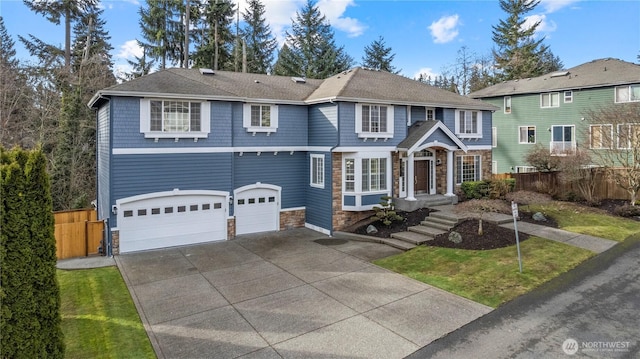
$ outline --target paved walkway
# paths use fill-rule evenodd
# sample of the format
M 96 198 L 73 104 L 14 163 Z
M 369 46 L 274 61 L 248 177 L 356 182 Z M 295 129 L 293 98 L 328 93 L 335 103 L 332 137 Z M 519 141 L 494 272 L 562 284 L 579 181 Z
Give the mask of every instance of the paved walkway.
M 618 242 L 611 240 L 582 234 L 571 232 L 556 228 L 526 222 L 518 221 L 517 226 L 518 231 L 523 233 L 563 243 L 592 251 L 596 253 L 601 253 L 616 245 Z M 514 224 L 512 216 L 499 213 L 490 213 L 483 213 L 483 220 L 490 222 L 496 223 L 503 227 L 507 228 L 514 229 Z M 433 208 L 439 211 L 448 213 L 459 218 L 477 218 L 480 214 L 460 212 L 456 211 L 454 205 L 434 206 Z

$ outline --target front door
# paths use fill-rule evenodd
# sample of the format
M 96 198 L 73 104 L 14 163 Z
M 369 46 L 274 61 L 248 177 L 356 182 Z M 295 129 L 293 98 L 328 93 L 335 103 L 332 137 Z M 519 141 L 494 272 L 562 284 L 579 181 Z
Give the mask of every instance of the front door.
M 430 161 L 426 160 L 414 161 L 414 172 L 415 176 L 414 187 L 416 193 L 429 193 L 429 174 L 430 176 L 429 165 Z

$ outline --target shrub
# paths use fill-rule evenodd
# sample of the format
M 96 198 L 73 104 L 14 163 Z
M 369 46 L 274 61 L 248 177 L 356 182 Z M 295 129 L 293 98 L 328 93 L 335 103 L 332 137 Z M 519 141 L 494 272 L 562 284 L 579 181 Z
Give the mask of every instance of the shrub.
M 503 179 L 501 180 L 493 180 L 473 181 L 463 182 L 460 189 L 461 189 L 463 196 L 462 200 L 479 199 L 489 198 L 492 199 L 499 199 L 504 197 L 507 193 L 512 191 L 515 187 L 515 179 Z
M 631 217 L 640 216 L 640 206 L 632 206 L 628 203 L 624 203 L 626 204 L 620 205 L 615 207 L 614 212 L 617 215 L 623 217 Z
M 391 201 L 391 197 L 387 196 L 381 197 L 380 207 L 374 207 L 375 215 L 371 218 L 381 221 L 384 225 L 389 226 L 392 222 L 397 221 L 403 221 L 404 217 L 400 216 L 395 210 L 395 206 Z

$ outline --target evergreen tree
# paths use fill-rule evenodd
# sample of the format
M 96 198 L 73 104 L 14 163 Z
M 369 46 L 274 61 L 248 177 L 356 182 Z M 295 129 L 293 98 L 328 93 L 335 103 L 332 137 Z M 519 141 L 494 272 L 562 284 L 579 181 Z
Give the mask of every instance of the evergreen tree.
M 132 67 L 132 71 L 130 73 L 126 73 L 122 76 L 120 76 L 120 80 L 124 81 L 128 81 L 145 75 L 150 73 L 156 61 L 148 60 L 146 55 L 147 51 L 140 43 L 139 45 L 143 47 L 143 53 L 141 57 L 135 56 L 135 61 L 127 60 L 128 64 Z
M 107 23 L 101 18 L 105 10 L 97 9 L 92 9 L 75 23 L 73 31 L 74 37 L 74 43 L 72 49 L 73 58 L 72 59 L 72 68 L 74 72 L 79 72 L 82 65 L 91 62 L 100 63 L 104 66 L 106 70 L 111 72 L 113 66 L 113 62 L 110 53 L 113 48 L 109 42 L 111 37 L 104 27 Z
M 3 19 L 0 15 L 0 126 L 0 144 L 10 148 L 15 145 L 28 146 L 28 140 L 29 136 L 28 127 L 28 112 L 32 105 L 31 100 L 32 91 L 26 82 L 26 78 L 20 68 L 19 61 L 15 58 L 16 52 L 14 48 L 14 42 L 7 32 Z
M 53 218 L 49 193 L 44 155 L 38 149 L 30 154 L 17 148 L 8 153 L 0 148 L 0 186 L 2 190 L 0 213 L 0 263 L 2 263 L 0 295 L 0 346 L 3 358 L 64 358 L 64 345 L 60 322 L 60 296 L 55 274 L 56 256 Z
M 140 19 L 139 23 L 141 30 L 143 41 L 141 41 L 144 47 L 149 49 L 149 54 L 153 60 L 160 60 L 160 68 L 163 69 L 167 67 L 167 61 L 174 63 L 178 61 L 175 48 L 175 36 L 171 33 L 175 18 L 179 12 L 179 7 L 182 0 L 147 0 L 147 8 L 141 7 L 139 11 Z
M 44 16 L 52 23 L 59 25 L 62 17 L 65 19 L 65 41 L 64 60 L 65 68 L 69 70 L 71 63 L 71 29 L 72 23 L 82 17 L 83 14 L 97 7 L 97 0 L 72 0 L 52 1 L 30 0 L 22 0 L 31 10 Z
M 231 24 L 233 23 L 235 12 L 235 6 L 231 0 L 209 0 L 205 5 L 202 11 L 204 20 L 201 22 L 201 26 L 198 37 L 200 41 L 196 44 L 193 59 L 194 66 L 199 67 L 210 68 L 216 70 L 234 70 L 235 66 L 232 47 L 235 37 L 231 30 Z
M 396 74 L 400 72 L 392 64 L 395 54 L 391 53 L 392 49 L 385 46 L 384 38 L 381 35 L 378 40 L 374 40 L 370 45 L 365 46 L 364 50 L 365 54 L 362 59 L 362 66 L 368 68 L 384 71 Z
M 500 8 L 509 15 L 506 20 L 501 20 L 497 26 L 493 26 L 492 38 L 497 47 L 493 52 L 494 59 L 497 67 L 501 72 L 501 80 L 508 80 L 538 76 L 544 74 L 545 68 L 544 61 L 549 59 L 544 56 L 548 50 L 548 46 L 543 45 L 544 38 L 535 41 L 534 36 L 540 20 L 529 27 L 524 27 L 526 20 L 525 15 L 535 9 L 541 0 L 500 0 Z
M 309 78 L 323 79 L 350 68 L 354 60 L 345 52 L 344 47 L 339 47 L 335 44 L 333 31 L 325 16 L 321 14 L 313 0 L 308 0 L 302 10 L 296 12 L 296 18 L 292 23 L 291 32 L 287 32 L 288 51 L 280 50 L 278 61 L 279 65 L 274 71 L 276 75 L 291 76 L 303 76 Z
M 248 73 L 261 73 L 265 74 L 269 72 L 272 66 L 275 51 L 277 47 L 277 42 L 275 38 L 272 34 L 270 28 L 265 19 L 265 7 L 260 0 L 249 0 L 247 9 L 242 15 L 246 25 L 242 32 L 242 36 L 246 44 L 246 68 Z

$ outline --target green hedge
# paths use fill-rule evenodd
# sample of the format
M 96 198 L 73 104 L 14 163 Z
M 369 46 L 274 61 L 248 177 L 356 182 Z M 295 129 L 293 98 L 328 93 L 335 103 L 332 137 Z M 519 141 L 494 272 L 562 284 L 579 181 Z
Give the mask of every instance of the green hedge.
M 0 275 L 1 286 L 0 291 L 0 345 L 2 358 L 64 358 L 64 343 L 61 327 L 59 286 L 56 277 L 56 246 L 54 234 L 54 222 L 49 180 L 46 170 L 46 160 L 41 150 L 25 151 L 17 148 L 9 151 L 0 148 L 0 177 L 2 205 L 0 207 L 0 261 L 2 268 Z
M 504 179 L 500 180 L 493 180 L 473 181 L 463 182 L 461 185 L 461 190 L 464 197 L 463 200 L 489 198 L 493 199 L 498 198 L 502 198 L 509 192 L 513 191 L 515 188 L 515 179 Z

